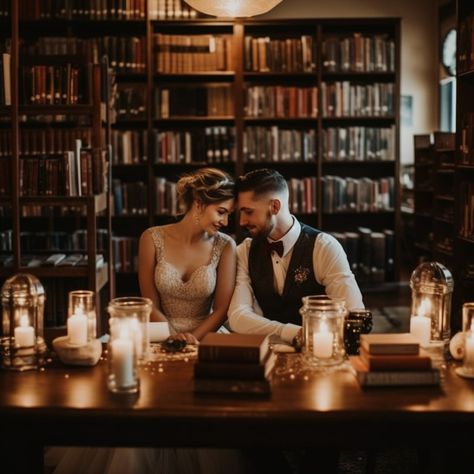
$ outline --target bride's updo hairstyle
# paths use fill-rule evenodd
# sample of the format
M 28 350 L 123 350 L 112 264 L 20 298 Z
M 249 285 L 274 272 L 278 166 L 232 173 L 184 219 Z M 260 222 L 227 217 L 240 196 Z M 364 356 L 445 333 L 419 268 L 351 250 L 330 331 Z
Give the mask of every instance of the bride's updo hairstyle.
M 206 206 L 235 198 L 234 189 L 234 180 L 225 172 L 215 168 L 203 168 L 185 175 L 178 180 L 176 188 L 179 201 L 181 205 L 181 209 L 186 213 L 191 209 L 194 201 L 198 201 Z

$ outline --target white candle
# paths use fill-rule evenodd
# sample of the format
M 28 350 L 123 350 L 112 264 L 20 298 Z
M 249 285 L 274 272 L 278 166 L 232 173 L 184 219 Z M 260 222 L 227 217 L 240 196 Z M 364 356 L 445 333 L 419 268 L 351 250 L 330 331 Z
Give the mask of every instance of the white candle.
M 132 328 L 135 345 L 136 350 L 137 354 L 137 358 L 140 359 L 142 357 L 143 353 L 143 347 L 144 343 L 143 338 L 143 332 L 141 328 L 141 326 L 138 320 L 136 319 L 135 319 L 131 321 L 131 328 Z
M 35 341 L 35 337 L 34 328 L 27 323 L 29 323 L 27 314 L 22 314 L 20 317 L 20 325 L 14 329 L 14 336 L 16 345 L 20 347 L 30 347 L 34 345 Z
M 313 352 L 316 357 L 323 358 L 328 358 L 332 356 L 333 348 L 333 341 L 334 337 L 333 333 L 329 331 L 326 323 L 322 321 L 318 332 L 313 333 Z
M 120 334 L 120 338 L 113 340 L 111 344 L 112 352 L 112 370 L 115 377 L 115 383 L 117 387 L 126 387 L 133 386 L 135 382 L 134 377 L 134 342 L 128 337 L 128 333 L 124 331 Z
M 465 342 L 464 363 L 464 367 L 474 370 L 474 319 L 471 325 L 470 330 L 466 332 L 465 337 Z
M 423 298 L 418 309 L 417 308 L 417 313 L 410 318 L 410 332 L 419 342 L 422 347 L 428 347 L 430 342 L 431 336 L 431 317 L 429 317 L 431 310 L 431 301 L 427 298 Z
M 88 334 L 88 318 L 83 312 L 81 308 L 76 308 L 75 313 L 68 318 L 67 323 L 67 332 L 70 344 L 83 345 L 87 344 Z

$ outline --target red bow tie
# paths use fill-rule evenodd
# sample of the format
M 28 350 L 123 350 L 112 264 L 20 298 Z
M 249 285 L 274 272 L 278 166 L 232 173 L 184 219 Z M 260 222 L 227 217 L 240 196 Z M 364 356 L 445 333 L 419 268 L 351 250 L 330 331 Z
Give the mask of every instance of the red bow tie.
M 274 251 L 281 257 L 283 256 L 284 248 L 283 242 L 281 241 L 276 241 L 274 242 L 269 242 L 268 244 L 268 248 L 270 249 L 270 253 L 272 251 Z

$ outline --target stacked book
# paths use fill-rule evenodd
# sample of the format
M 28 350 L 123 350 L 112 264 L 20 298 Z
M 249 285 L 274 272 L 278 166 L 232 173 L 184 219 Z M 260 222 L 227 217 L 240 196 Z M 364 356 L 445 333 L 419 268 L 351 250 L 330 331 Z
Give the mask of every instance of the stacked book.
M 194 392 L 201 393 L 247 395 L 265 396 L 270 394 L 269 376 L 275 364 L 276 356 L 269 348 L 268 336 L 259 335 L 208 333 L 202 340 L 199 346 L 198 359 L 194 367 Z
M 399 333 L 397 334 L 363 334 L 360 338 L 360 355 L 356 357 L 351 357 L 351 363 L 355 371 L 356 377 L 361 386 L 411 386 L 438 385 L 440 381 L 440 374 L 439 369 L 433 368 L 431 359 L 427 353 L 420 349 L 417 339 L 409 333 Z

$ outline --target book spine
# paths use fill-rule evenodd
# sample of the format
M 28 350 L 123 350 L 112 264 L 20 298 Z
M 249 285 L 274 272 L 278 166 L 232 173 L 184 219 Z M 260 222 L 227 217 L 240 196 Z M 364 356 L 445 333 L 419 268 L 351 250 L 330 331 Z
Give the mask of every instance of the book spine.
M 233 362 L 260 362 L 260 348 L 247 348 L 206 346 L 200 346 L 199 351 L 199 361 L 210 361 Z
M 440 373 L 436 370 L 431 371 L 416 371 L 392 372 L 388 371 L 384 372 L 359 372 L 358 377 L 359 383 L 363 386 L 417 386 L 438 385 L 440 381 Z

